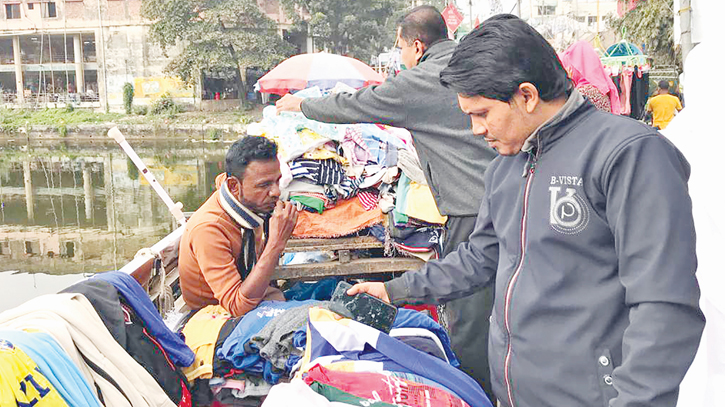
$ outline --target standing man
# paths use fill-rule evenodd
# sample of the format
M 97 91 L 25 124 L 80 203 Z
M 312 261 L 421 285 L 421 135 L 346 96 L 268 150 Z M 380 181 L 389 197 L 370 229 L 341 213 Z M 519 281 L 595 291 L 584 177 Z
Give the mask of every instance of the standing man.
M 248 136 L 237 141 L 231 146 L 226 156 L 226 173 L 218 176 L 216 182 L 218 188 L 187 222 L 179 247 L 179 279 L 183 297 L 190 309 L 200 309 L 207 305 L 219 304 L 235 317 L 243 315 L 266 299 L 285 301 L 281 291 L 270 286 L 270 281 L 283 251 L 296 223 L 297 215 L 295 207 L 288 202 L 279 201 L 280 164 L 277 158 L 277 146 L 271 141 L 263 137 Z M 268 222 L 268 233 L 264 228 Z
M 482 139 L 471 137 L 470 121 L 459 108 L 455 92 L 442 86 L 438 76 L 448 63 L 456 44 L 447 38 L 447 29 L 442 16 L 433 6 L 419 6 L 407 13 L 399 22 L 397 42 L 401 49 L 401 58 L 407 69 L 380 85 L 364 88 L 353 94 L 339 94 L 327 97 L 304 100 L 289 94 L 276 103 L 278 111 L 301 111 L 307 118 L 327 123 L 381 123 L 408 129 L 411 133 L 427 182 L 431 189 L 440 214 L 448 216 L 443 256 L 453 251 L 461 243 L 467 241 L 475 225 L 476 214 L 484 192 L 483 174 L 496 153 Z M 489 285 L 468 297 L 446 304 L 446 320 L 452 339 L 452 345 L 462 364 L 461 368 L 478 381 L 491 396 L 487 357 L 486 334 L 493 298 L 493 286 Z
M 659 81 L 657 95 L 651 98 L 650 99 L 647 104 L 647 111 L 652 113 L 653 117 L 652 122 L 653 127 L 659 130 L 664 130 L 674 117 L 676 112 L 682 111 L 682 106 L 679 97 L 669 94 L 669 84 L 666 80 Z
M 486 172 L 486 188 L 475 229 L 468 242 L 443 259 L 429 262 L 421 269 L 384 283 L 365 283 L 354 286 L 347 293 L 366 292 L 394 303 L 434 303 L 464 296 L 495 279 L 497 295 L 490 326 L 489 357 L 494 394 L 504 407 L 608 406 L 613 407 L 675 407 L 680 382 L 693 359 L 705 323 L 698 304 L 699 288 L 696 279 L 695 235 L 688 191 L 689 164 L 672 144 L 653 129 L 631 119 L 599 111 L 573 88 L 552 46 L 528 24 L 513 15 L 498 15 L 488 20 L 461 41 L 440 81 L 457 92 L 461 109 L 470 115 L 474 134 L 483 137 L 500 153 Z

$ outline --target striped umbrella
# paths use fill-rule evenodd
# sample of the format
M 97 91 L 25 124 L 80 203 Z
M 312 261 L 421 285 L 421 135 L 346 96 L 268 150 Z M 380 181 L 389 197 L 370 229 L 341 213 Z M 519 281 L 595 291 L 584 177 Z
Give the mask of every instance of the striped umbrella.
M 299 90 L 318 85 L 322 90 L 333 88 L 337 82 L 341 82 L 357 89 L 369 85 L 382 83 L 385 79 L 365 63 L 353 58 L 321 52 L 322 53 L 301 54 L 288 58 L 258 80 L 258 84 L 261 92 L 283 95 L 292 90 Z

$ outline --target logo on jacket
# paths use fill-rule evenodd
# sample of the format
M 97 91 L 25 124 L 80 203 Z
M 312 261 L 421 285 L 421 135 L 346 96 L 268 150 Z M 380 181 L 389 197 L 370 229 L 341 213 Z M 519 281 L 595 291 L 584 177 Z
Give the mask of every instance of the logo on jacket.
M 564 234 L 575 234 L 581 232 L 587 226 L 589 219 L 589 212 L 588 207 L 584 199 L 578 195 L 576 188 L 564 188 L 562 195 L 562 191 L 563 187 L 557 186 L 549 186 L 550 196 L 550 223 L 553 229 Z

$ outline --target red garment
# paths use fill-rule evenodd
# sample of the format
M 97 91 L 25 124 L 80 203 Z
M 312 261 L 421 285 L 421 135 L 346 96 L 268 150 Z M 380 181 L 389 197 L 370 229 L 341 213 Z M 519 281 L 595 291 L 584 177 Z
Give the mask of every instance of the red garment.
M 315 381 L 333 386 L 338 389 L 362 398 L 380 400 L 387 403 L 402 404 L 412 407 L 426 407 L 430 406 L 451 407 L 470 407 L 464 401 L 439 388 L 413 382 L 400 378 L 379 373 L 357 372 L 346 372 L 329 370 L 317 364 L 305 374 L 303 378 L 308 385 Z

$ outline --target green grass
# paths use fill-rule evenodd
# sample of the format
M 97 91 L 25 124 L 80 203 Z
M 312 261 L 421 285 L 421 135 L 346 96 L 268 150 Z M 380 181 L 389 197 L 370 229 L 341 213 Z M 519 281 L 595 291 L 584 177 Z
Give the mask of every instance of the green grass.
M 162 124 L 166 125 L 183 124 L 234 124 L 241 123 L 246 124 L 261 120 L 261 107 L 249 111 L 199 112 L 200 111 L 183 112 L 172 115 L 163 114 L 155 115 L 149 114 L 145 115 L 117 113 L 99 113 L 91 110 L 77 109 L 70 111 L 63 109 L 41 109 L 37 110 L 23 109 L 0 109 L 0 132 L 13 133 L 23 126 L 28 130 L 34 126 L 51 126 L 57 129 L 69 128 L 79 124 L 97 124 L 111 122 L 121 124 Z

